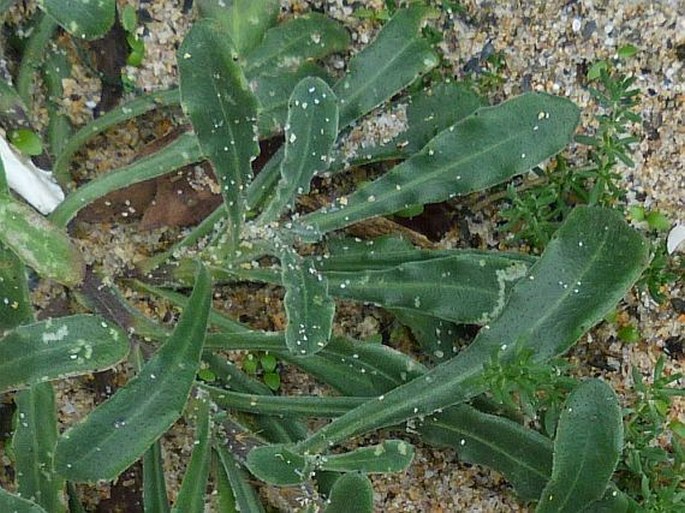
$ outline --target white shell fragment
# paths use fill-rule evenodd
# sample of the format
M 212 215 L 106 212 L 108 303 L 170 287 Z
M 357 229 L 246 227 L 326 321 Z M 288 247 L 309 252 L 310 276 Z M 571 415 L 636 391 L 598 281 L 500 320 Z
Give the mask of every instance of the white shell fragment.
M 61 188 L 54 180 L 50 171 L 43 170 L 35 166 L 31 160 L 16 153 L 7 142 L 4 137 L 0 136 L 0 157 L 4 166 L 6 176 L 9 187 L 22 197 L 42 214 L 46 215 L 52 212 L 64 199 L 64 194 Z
M 685 250 L 685 246 L 683 246 L 683 242 L 685 242 L 685 225 L 679 224 L 672 228 L 668 235 L 667 240 L 667 251 L 669 255 L 677 251 L 681 251 Z

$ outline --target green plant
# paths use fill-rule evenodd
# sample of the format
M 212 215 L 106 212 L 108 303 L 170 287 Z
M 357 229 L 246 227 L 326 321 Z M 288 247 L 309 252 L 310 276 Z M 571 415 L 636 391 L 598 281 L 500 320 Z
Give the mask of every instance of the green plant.
M 421 29 L 434 10 L 418 4 L 397 11 L 370 45 L 351 59 L 346 73 L 336 81 L 315 61 L 348 47 L 345 28 L 315 12 L 276 24 L 278 2 L 272 1 L 197 1 L 201 19 L 192 26 L 178 52 L 179 89 L 134 100 L 76 132 L 58 153 L 54 173 L 66 183 L 70 159 L 89 137 L 161 105 L 180 104 L 193 127 L 157 152 L 73 190 L 46 221 L 0 189 L 1 242 L 5 245 L 0 287 L 9 302 L 2 312 L 8 369 L 3 391 L 25 387 L 45 395 L 41 409 L 30 409 L 32 397 L 21 406 L 14 437 L 15 467 L 35 470 L 17 473 L 20 496 L 1 491 L 0 504 L 5 510 L 64 512 L 64 483 L 114 479 L 138 459 L 142 459 L 145 511 L 168 511 L 160 438 L 181 415 L 195 424 L 196 442 L 174 509 L 180 512 L 202 511 L 210 474 L 221 504 L 239 511 L 264 511 L 245 469 L 271 485 L 300 485 L 307 494 L 302 508 L 344 511 L 354 500 L 356 511 L 373 511 L 369 473 L 401 471 L 411 463 L 414 447 L 406 440 L 385 439 L 374 446 L 331 452 L 357 435 L 406 423 L 426 442 L 455 448 L 464 460 L 493 466 L 512 482 L 522 500 L 538 501 L 537 511 L 621 511 L 628 498 L 610 482 L 621 452 L 623 433 L 618 399 L 608 385 L 598 380 L 569 383 L 551 378 L 549 365 L 606 315 L 637 280 L 647 261 L 647 244 L 616 212 L 596 205 L 572 209 L 539 256 L 472 250 L 422 250 L 396 236 L 362 241 L 332 233 L 360 222 L 484 190 L 507 181 L 560 152 L 572 139 L 580 113 L 570 101 L 544 94 L 526 94 L 488 108 L 465 85 L 447 81 L 394 98 L 440 62 Z M 224 202 L 180 242 L 142 263 L 129 284 L 184 310 L 173 331 L 136 311 L 120 293 L 121 278 L 109 276 L 105 286 L 84 261 L 64 229 L 81 208 L 110 192 L 204 160 L 211 162 Z M 46 380 L 95 370 L 127 356 L 134 376 L 77 424 L 59 435 Z M 432 361 L 429 365 L 380 343 L 364 343 L 332 335 L 336 298 L 379 304 L 409 326 Z M 87 322 L 82 315 L 31 325 L 24 264 L 68 287 L 84 306 L 102 313 L 126 331 L 100 326 L 99 345 L 87 340 L 70 341 L 71 322 Z M 211 307 L 212 285 L 246 280 L 281 285 L 287 324 L 282 332 L 258 332 Z M 301 369 L 340 393 L 321 397 L 278 395 L 225 358 L 226 350 L 268 355 L 261 368 L 273 371 L 275 359 Z M 343 172 L 346 166 L 397 161 L 379 177 L 334 200 L 332 204 L 306 213 L 297 206 L 316 176 Z M 352 124 L 388 101 L 395 107 L 407 101 L 407 128 L 385 143 L 347 153 L 341 148 Z M 488 394 L 527 413 L 556 409 L 546 426 L 548 437 L 488 408 Z M 60 24 L 80 37 L 98 33 L 107 21 L 86 25 L 88 18 L 111 4 L 103 1 L 89 11 L 84 3 Z M 252 166 L 261 139 L 283 132 L 284 143 L 256 177 Z M 465 323 L 481 326 L 473 343 L 453 356 L 454 330 Z M 45 341 L 69 345 L 60 366 L 44 370 L 53 359 Z M 318 416 L 335 420 L 312 432 L 300 419 Z M 41 418 L 22 426 L 24 410 Z M 41 363 L 22 368 L 12 358 Z M 61 2 L 44 2 L 47 13 Z M 142 336 L 155 346 L 138 344 Z
M 593 205 L 614 206 L 623 199 L 624 193 L 618 183 L 621 175 L 616 171 L 616 165 L 620 162 L 630 167 L 635 166 L 629 155 L 631 145 L 640 140 L 632 134 L 632 125 L 640 121 L 639 115 L 634 112 L 638 99 L 639 91 L 633 87 L 636 77 L 628 77 L 615 70 L 612 62 L 601 61 L 589 69 L 588 80 L 597 86 L 590 86 L 589 90 L 599 109 L 596 119 L 598 126 L 593 136 L 579 135 L 574 140 L 590 147 L 589 158 L 591 165 L 580 169 L 570 169 L 564 156 L 557 157 L 553 166 L 547 168 L 534 170 L 539 177 L 520 190 L 511 186 L 507 192 L 509 207 L 500 212 L 501 217 L 506 221 L 500 230 L 513 233 L 515 238 L 539 249 L 544 247 L 554 231 L 575 205 Z M 633 54 L 627 50 L 619 51 L 619 58 L 625 58 Z
M 635 501 L 632 511 L 647 512 L 668 512 L 680 510 L 685 505 L 685 492 L 682 488 L 682 480 L 685 473 L 685 439 L 681 423 L 675 420 L 668 424 L 668 414 L 671 407 L 672 398 L 685 395 L 685 389 L 669 386 L 683 378 L 681 373 L 666 375 L 664 371 L 664 356 L 657 361 L 653 374 L 651 383 L 646 383 L 642 375 L 637 368 L 632 368 L 633 386 L 636 397 L 633 403 L 624 411 L 625 423 L 626 448 L 619 469 L 619 482 Z M 666 445 L 660 444 L 659 439 L 667 440 Z

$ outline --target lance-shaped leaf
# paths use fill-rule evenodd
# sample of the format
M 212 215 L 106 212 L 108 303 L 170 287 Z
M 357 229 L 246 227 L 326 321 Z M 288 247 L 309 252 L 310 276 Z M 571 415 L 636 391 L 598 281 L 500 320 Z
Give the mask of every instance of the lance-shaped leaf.
M 113 366 L 127 355 L 129 348 L 128 338 L 120 329 L 105 322 L 102 317 L 90 315 L 75 315 L 20 326 L 9 332 L 0 341 L 0 392 L 24 387 L 54 379 L 93 372 Z
M 229 37 L 233 46 L 241 57 L 260 44 L 266 31 L 276 23 L 280 6 L 278 0 L 233 0 L 229 2 L 222 0 L 196 0 L 195 5 L 201 18 L 208 18 L 214 20 L 220 28 L 220 32 Z
M 0 197 L 0 241 L 13 251 L 26 265 L 33 268 L 37 273 L 46 278 L 51 279 L 66 286 L 74 286 L 79 284 L 84 277 L 85 266 L 82 256 L 76 247 L 65 233 L 31 208 L 8 197 Z
M 513 286 L 528 270 L 527 263 L 493 253 L 489 254 L 457 253 L 452 256 L 416 262 L 409 262 L 384 270 L 341 272 L 327 272 L 323 275 L 328 279 L 330 293 L 340 297 L 375 303 L 388 308 L 408 310 L 455 322 L 485 324 L 500 313 Z
M 178 52 L 178 61 L 180 80 L 181 104 L 192 123 L 204 154 L 210 159 L 221 188 L 229 219 L 229 238 L 236 245 L 244 217 L 245 203 L 245 189 L 252 178 L 251 163 L 259 153 L 256 135 L 257 100 L 251 91 L 240 67 L 233 57 L 234 50 L 209 21 L 201 21 L 194 24 L 186 36 Z
M 286 124 L 288 112 L 288 103 L 295 86 L 303 79 L 307 77 L 317 77 L 329 83 L 330 78 L 324 69 L 314 63 L 306 62 L 295 70 L 286 70 L 260 75 L 249 80 L 252 89 L 259 102 L 258 121 L 257 125 L 260 136 L 268 136 L 277 132 L 282 132 Z M 263 168 L 252 183 L 259 186 L 260 176 L 267 168 Z M 268 160 L 270 164 L 280 163 L 280 159 L 275 156 Z M 248 203 L 250 198 L 248 192 Z
M 47 513 L 43 508 L 31 501 L 8 492 L 0 487 L 0 510 L 15 513 Z
M 162 453 L 161 440 L 156 440 L 145 453 L 142 458 L 143 470 L 143 491 L 142 489 L 144 511 L 147 513 L 169 513 L 170 509 L 167 493 L 166 483 L 164 473 L 164 462 Z
M 167 174 L 185 166 L 202 160 L 203 156 L 194 133 L 184 133 L 161 150 L 101 176 L 80 187 L 68 196 L 51 214 L 50 219 L 59 226 L 66 226 L 79 210 L 95 200 L 113 191 Z
M 288 107 L 288 119 L 286 124 L 284 157 L 280 168 L 281 178 L 277 186 L 275 195 L 263 214 L 262 221 L 270 221 L 277 218 L 285 208 L 293 208 L 296 195 L 309 193 L 311 181 L 315 174 L 327 170 L 329 163 L 329 153 L 338 134 L 338 111 L 337 100 L 334 93 L 324 81 L 315 77 L 308 77 L 298 83 L 292 93 Z
M 282 283 L 286 290 L 284 305 L 287 316 L 286 337 L 286 343 L 291 353 L 304 355 L 314 353 L 324 348 L 328 342 L 331 334 L 335 305 L 328 293 L 328 283 L 326 279 L 310 262 L 303 259 L 288 247 L 281 253 Z
M 415 4 L 405 9 L 400 10 L 385 25 L 373 42 L 350 61 L 347 74 L 333 87 L 341 102 L 340 125 L 345 126 L 359 118 L 391 97 L 416 79 L 437 65 L 439 61 L 431 46 L 421 33 L 421 28 L 427 18 L 436 16 L 436 11 L 423 5 Z
M 58 471 L 68 479 L 75 481 L 93 481 L 101 479 L 113 479 L 143 454 L 180 416 L 187 400 L 199 364 L 205 333 L 211 298 L 211 284 L 209 274 L 204 267 L 200 267 L 192 295 L 172 335 L 160 350 L 144 365 L 139 374 L 93 411 L 83 421 L 64 433 L 58 442 L 55 457 L 55 464 Z
M 25 268 L 15 254 L 0 243 L 0 286 L 0 330 L 0 334 L 25 322 L 32 322 L 33 314 L 30 300 Z
M 483 106 L 482 100 L 465 84 L 454 82 L 443 82 L 397 101 L 392 110 L 401 109 L 401 105 L 406 105 L 406 128 L 390 140 L 375 145 L 361 146 L 350 155 L 336 157 L 337 168 L 346 161 L 352 164 L 362 165 L 389 159 L 405 159 L 419 151 L 440 132 L 450 127 Z
M 518 347 L 530 347 L 535 360 L 542 361 L 565 352 L 581 335 L 604 317 L 637 279 L 646 265 L 648 251 L 644 239 L 627 225 L 618 212 L 600 208 L 582 207 L 574 210 L 557 232 L 540 259 L 530 270 L 528 277 L 518 282 L 500 316 L 480 332 L 472 344 L 454 358 L 437 366 L 427 373 L 355 409 L 325 426 L 297 446 L 297 450 L 310 453 L 322 450 L 351 436 L 396 423 L 465 401 L 482 392 L 485 386 L 481 378 L 483 367 L 497 352 L 504 361 L 515 354 Z M 620 252 L 622 259 L 615 259 Z
M 307 61 L 318 59 L 333 53 L 345 50 L 349 44 L 349 36 L 345 28 L 339 23 L 324 15 L 313 12 L 292 19 L 268 30 L 261 44 L 245 57 L 245 71 L 248 76 L 252 77 L 262 74 L 269 74 L 276 70 L 294 70 Z
M 38 4 L 42 9 L 59 23 L 67 32 L 81 39 L 94 39 L 104 35 L 110 28 L 114 22 L 115 10 L 115 0 L 100 0 L 96 1 L 86 0 L 39 0 Z
M 592 502 L 601 499 L 618 462 L 623 446 L 623 428 L 621 410 L 617 397 L 612 388 L 601 380 L 593 379 L 584 382 L 574 389 L 565 402 L 559 421 L 554 446 L 552 477 L 542 493 L 535 513 L 569 513 L 579 511 Z
M 210 437 L 210 431 L 209 402 L 205 400 L 199 400 L 196 412 L 196 430 L 195 441 L 191 459 L 183 479 L 182 485 L 172 511 L 176 513 L 203 513 L 205 505 L 205 492 L 209 473 L 211 452 Z
M 17 408 L 15 415 L 16 426 L 12 442 L 13 451 L 16 456 L 15 469 L 17 477 L 18 491 L 23 497 L 32 500 L 52 513 L 60 513 L 65 511 L 63 503 L 64 479 L 55 474 L 53 466 L 53 454 L 58 434 L 54 392 L 52 386 L 47 383 L 41 383 L 19 393 L 14 397 Z
M 481 109 L 437 135 L 418 153 L 376 180 L 361 188 L 348 197 L 339 198 L 332 207 L 317 211 L 304 217 L 301 221 L 310 231 L 324 233 L 375 216 L 390 214 L 413 205 L 439 202 L 493 186 L 524 172 L 563 149 L 570 142 L 579 118 L 579 110 L 570 100 L 541 93 L 527 93 L 496 106 Z
M 398 472 L 407 468 L 413 459 L 414 449 L 412 445 L 407 442 L 399 440 L 385 440 L 380 445 L 359 448 L 349 452 L 341 454 L 329 455 L 319 461 L 318 469 L 345 472 L 351 472 L 358 471 L 366 473 L 375 473 Z
M 336 480 L 331 490 L 327 506 L 323 513 L 346 513 L 353 511 L 356 513 L 373 513 L 373 487 L 369 478 L 362 474 L 356 473 L 349 473 L 341 476 Z
M 236 511 L 255 513 L 264 513 L 264 509 L 258 495 L 250 483 L 248 474 L 243 470 L 230 452 L 223 446 L 216 445 L 215 449 L 221 464 L 221 469 L 229 481 L 232 490 L 236 505 Z
M 552 441 L 532 429 L 528 429 L 508 419 L 485 413 L 465 404 L 450 407 L 443 411 L 427 418 L 425 422 L 416 427 L 423 441 L 439 446 L 456 449 L 461 460 L 471 463 L 489 466 L 502 473 L 514 486 L 518 495 L 525 500 L 536 500 L 549 479 L 552 469 Z

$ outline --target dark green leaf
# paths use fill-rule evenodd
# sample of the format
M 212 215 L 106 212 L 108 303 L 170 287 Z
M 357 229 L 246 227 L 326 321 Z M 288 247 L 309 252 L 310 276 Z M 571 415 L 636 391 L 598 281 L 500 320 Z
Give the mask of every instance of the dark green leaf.
M 100 0 L 96 1 L 86 0 L 40 0 L 38 4 L 68 32 L 78 38 L 91 40 L 104 35 L 113 24 L 115 15 L 115 0 Z
M 423 5 L 414 4 L 406 9 L 399 10 L 384 27 L 373 42 L 350 60 L 347 74 L 333 88 L 341 102 L 340 127 L 346 126 L 354 120 L 359 118 L 390 98 L 417 78 L 437 65 L 439 60 L 430 45 L 422 36 L 420 30 L 426 19 L 436 15 L 435 11 Z
M 191 120 L 202 150 L 212 163 L 221 188 L 229 219 L 229 239 L 236 246 L 244 218 L 245 204 L 245 189 L 252 178 L 251 163 L 260 152 L 256 137 L 257 102 L 238 63 L 234 59 L 234 50 L 216 30 L 211 22 L 203 21 L 194 24 L 186 36 L 178 52 L 178 61 L 180 80 L 181 103 L 185 112 Z
M 90 315 L 75 315 L 20 326 L 6 333 L 0 342 L 0 392 L 24 387 L 47 381 L 101 370 L 113 366 L 128 354 L 129 346 L 127 337 L 120 329 L 105 322 L 102 317 Z
M 551 479 L 541 494 L 536 513 L 568 513 L 580 511 L 589 504 L 602 498 L 620 457 L 623 445 L 623 429 L 621 409 L 616 395 L 609 385 L 600 380 L 592 379 L 584 382 L 573 390 L 566 401 L 559 420 L 554 446 L 553 466 Z
M 371 217 L 393 213 L 413 205 L 440 202 L 456 196 L 478 191 L 503 182 L 530 169 L 543 160 L 556 154 L 570 142 L 579 118 L 579 110 L 573 103 L 566 99 L 538 93 L 528 93 L 495 106 L 481 109 L 436 136 L 418 153 L 376 180 L 362 187 L 348 197 L 339 198 L 332 206 L 302 217 L 301 223 L 315 234 L 328 232 Z
M 93 481 L 101 479 L 113 479 L 137 459 L 178 419 L 184 407 L 199 365 L 211 300 L 211 284 L 209 274 L 202 266 L 198 273 L 194 290 L 173 334 L 160 350 L 144 365 L 139 374 L 98 407 L 83 421 L 64 433 L 57 444 L 55 464 L 61 474 L 73 481 Z

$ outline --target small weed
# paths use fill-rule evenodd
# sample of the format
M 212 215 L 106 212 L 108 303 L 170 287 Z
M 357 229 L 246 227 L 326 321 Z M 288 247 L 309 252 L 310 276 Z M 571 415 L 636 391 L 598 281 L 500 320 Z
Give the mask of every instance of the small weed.
M 588 88 L 600 112 L 596 117 L 598 128 L 593 136 L 577 136 L 575 141 L 590 146 L 588 166 L 578 169 L 570 169 L 563 156 L 556 157 L 553 168 L 536 172 L 540 178 L 523 189 L 509 188 L 507 201 L 510 205 L 499 213 L 505 221 L 500 231 L 513 233 L 515 240 L 523 241 L 538 249 L 545 246 L 553 232 L 574 206 L 582 204 L 614 207 L 624 199 L 625 193 L 618 183 L 621 176 L 615 169 L 619 162 L 631 167 L 635 165 L 629 155 L 631 145 L 640 140 L 631 133 L 633 124 L 641 120 L 634 110 L 638 102 L 639 91 L 633 88 L 635 78 L 626 76 L 616 71 L 610 61 L 601 61 L 589 70 L 587 79 L 597 85 Z M 618 56 L 626 56 L 631 53 L 623 50 Z
M 618 469 L 619 485 L 637 502 L 633 511 L 647 513 L 660 512 L 669 513 L 683 510 L 685 506 L 685 491 L 682 486 L 685 475 L 685 440 L 682 423 L 675 421 L 669 424 L 668 419 L 672 398 L 685 395 L 685 390 L 670 386 L 684 376 L 680 373 L 669 375 L 664 374 L 664 356 L 657 361 L 651 384 L 647 383 L 637 368 L 632 369 L 636 399 L 634 404 L 624 410 L 625 447 L 623 460 Z

